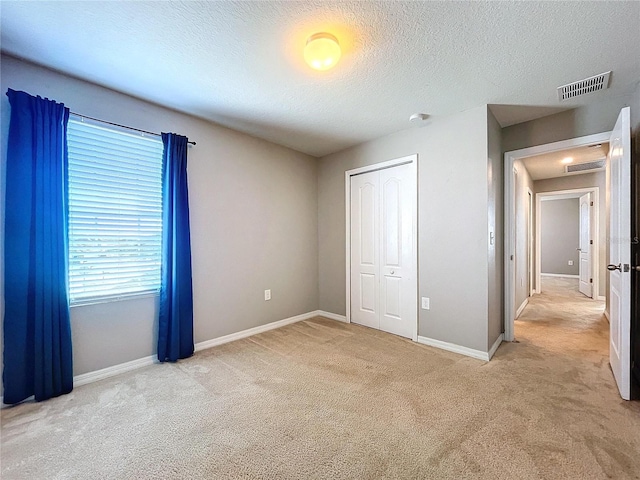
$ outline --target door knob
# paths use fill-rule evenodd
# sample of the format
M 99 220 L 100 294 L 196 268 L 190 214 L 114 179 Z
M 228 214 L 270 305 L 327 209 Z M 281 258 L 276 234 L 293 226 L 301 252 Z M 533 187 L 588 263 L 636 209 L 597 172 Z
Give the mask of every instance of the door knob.
M 640 265 L 636 265 L 638 266 L 632 266 L 631 268 L 636 271 L 640 272 Z
M 393 270 L 391 270 L 390 274 L 393 275 L 394 275 L 395 271 Z
M 616 265 L 610 264 L 606 266 L 609 271 L 613 271 L 618 270 L 622 272 L 621 264 Z

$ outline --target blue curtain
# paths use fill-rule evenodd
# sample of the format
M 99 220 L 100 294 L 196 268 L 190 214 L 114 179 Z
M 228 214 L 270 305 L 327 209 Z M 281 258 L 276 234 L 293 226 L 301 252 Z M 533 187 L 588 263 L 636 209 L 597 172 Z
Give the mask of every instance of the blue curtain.
M 194 352 L 193 329 L 193 310 L 192 277 L 187 177 L 187 149 L 188 141 L 186 137 L 170 133 L 162 133 L 164 147 L 163 160 L 163 222 L 162 267 L 160 296 L 158 342 L 157 354 L 160 361 L 174 361 L 191 356 Z
M 5 301 L 3 362 L 4 402 L 8 404 L 17 403 L 33 395 L 39 401 L 70 392 L 73 386 L 71 334 L 67 288 L 67 179 L 68 169 L 66 133 L 69 111 L 63 104 L 9 89 L 7 95 L 11 106 L 6 171 L 5 249 L 4 254 L 5 276 Z

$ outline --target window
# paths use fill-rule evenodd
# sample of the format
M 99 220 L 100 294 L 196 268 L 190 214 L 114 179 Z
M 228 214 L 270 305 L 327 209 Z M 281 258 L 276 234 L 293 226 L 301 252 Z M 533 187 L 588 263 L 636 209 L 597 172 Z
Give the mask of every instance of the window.
M 163 144 L 159 138 L 142 135 L 129 130 L 107 127 L 72 116 L 68 124 L 69 180 L 69 292 L 71 304 L 90 303 L 157 291 L 160 287 L 162 226 L 162 166 Z

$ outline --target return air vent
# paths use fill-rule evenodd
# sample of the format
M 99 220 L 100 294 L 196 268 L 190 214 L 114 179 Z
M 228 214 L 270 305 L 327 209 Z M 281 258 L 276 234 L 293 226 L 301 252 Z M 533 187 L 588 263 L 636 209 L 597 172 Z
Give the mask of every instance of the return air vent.
M 611 71 L 610 71 L 582 80 L 558 87 L 557 89 L 559 101 L 563 101 L 582 95 L 606 89 L 608 88 Z
M 605 169 L 606 159 L 601 159 L 601 160 L 565 166 L 565 173 L 569 174 L 574 173 L 587 173 L 588 171 L 601 170 Z

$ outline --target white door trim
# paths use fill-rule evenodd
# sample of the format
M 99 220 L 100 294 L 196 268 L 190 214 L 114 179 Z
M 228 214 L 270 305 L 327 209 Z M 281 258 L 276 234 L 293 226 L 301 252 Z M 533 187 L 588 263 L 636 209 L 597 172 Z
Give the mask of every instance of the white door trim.
M 515 234 L 514 225 L 515 209 L 514 162 L 520 159 L 535 155 L 563 150 L 570 148 L 609 141 L 611 132 L 605 132 L 547 144 L 506 152 L 504 156 L 505 180 L 504 198 L 505 208 L 504 268 L 505 274 L 505 341 L 514 341 L 513 327 L 515 315 L 515 288 L 516 282 L 514 265 L 512 259 L 515 254 Z
M 419 292 L 418 285 L 418 281 L 419 275 L 417 254 L 418 256 L 418 237 L 417 233 L 418 227 L 418 174 L 417 170 L 418 160 L 418 154 L 411 155 L 362 167 L 346 171 L 345 172 L 345 249 L 346 255 L 345 260 L 346 282 L 346 322 L 351 324 L 351 270 L 350 266 L 351 250 L 351 227 L 350 223 L 351 203 L 351 177 L 355 175 L 376 171 L 401 165 L 410 164 L 414 172 L 416 183 L 416 202 L 413 219 L 415 227 L 413 234 L 414 253 L 413 258 L 416 275 L 416 292 Z M 417 296 L 415 300 L 416 304 L 415 327 L 413 330 L 412 341 L 418 341 L 418 300 Z
M 527 238 L 528 245 L 527 250 L 529 256 L 527 260 L 528 269 L 529 285 L 528 297 L 532 297 L 536 290 L 535 286 L 540 284 L 533 283 L 535 279 L 534 274 L 534 258 L 535 246 L 537 242 L 534 245 L 534 206 L 535 198 L 531 189 L 527 187 L 528 202 L 527 206 L 529 210 L 528 215 L 528 223 L 527 227 L 528 231 Z
M 547 200 L 555 200 L 575 198 L 578 199 L 583 195 L 587 193 L 592 193 L 593 209 L 591 230 L 593 238 L 591 261 L 591 272 L 593 280 L 592 293 L 594 299 L 597 299 L 599 292 L 599 197 L 599 187 L 587 187 L 583 188 L 536 193 L 536 209 L 535 213 L 536 229 L 535 250 L 536 260 L 535 264 L 536 286 L 537 292 L 540 292 L 541 280 L 543 274 L 541 271 L 541 202 Z M 569 277 L 577 277 L 574 275 L 562 275 L 544 274 L 548 276 Z

